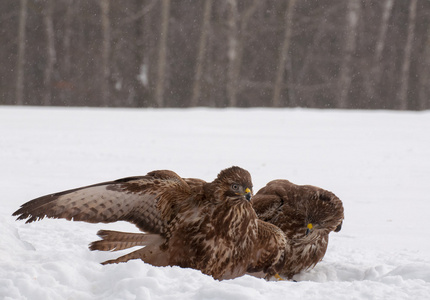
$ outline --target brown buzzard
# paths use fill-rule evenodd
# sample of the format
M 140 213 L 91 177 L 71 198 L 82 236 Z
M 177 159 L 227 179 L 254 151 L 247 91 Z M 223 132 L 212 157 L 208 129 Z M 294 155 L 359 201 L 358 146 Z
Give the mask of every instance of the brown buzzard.
M 344 216 L 344 210 L 341 200 L 334 194 L 326 190 L 314 186 L 306 185 L 296 185 L 286 180 L 275 180 L 270 182 L 255 195 L 252 200 L 252 205 L 260 219 L 275 225 L 281 229 L 286 235 L 288 245 L 287 250 L 282 268 L 279 272 L 280 275 L 290 279 L 296 274 L 304 270 L 314 267 L 324 256 L 327 248 L 329 235 L 331 231 L 340 232 Z
M 175 265 L 197 269 L 217 279 L 233 278 L 245 274 L 248 269 L 255 269 L 266 272 L 268 277 L 276 273 L 276 268 L 284 258 L 286 242 L 283 232 L 275 226 L 258 219 L 251 205 L 252 185 L 250 173 L 236 166 L 221 171 L 213 182 L 208 183 L 199 179 L 183 179 L 172 171 L 164 170 L 151 172 L 144 176 L 125 178 L 61 192 L 41 197 L 25 203 L 12 215 L 17 215 L 19 219 L 28 219 L 27 223 L 48 217 L 95 223 L 108 223 L 122 220 L 135 224 L 143 233 L 128 233 L 112 231 L 99 231 L 98 235 L 103 239 L 90 244 L 90 250 L 118 250 L 138 246 L 145 247 L 105 263 L 125 262 L 131 259 L 139 259 L 156 266 Z

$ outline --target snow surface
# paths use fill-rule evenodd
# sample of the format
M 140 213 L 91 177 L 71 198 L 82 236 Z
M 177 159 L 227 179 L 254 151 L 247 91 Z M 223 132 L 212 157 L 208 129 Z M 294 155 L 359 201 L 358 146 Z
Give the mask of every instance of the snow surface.
M 0 107 L 0 185 L 2 192 L 0 204 L 0 299 L 273 299 L 430 299 L 430 242 L 429 225 L 430 197 L 428 191 L 430 180 L 430 112 L 346 111 L 291 109 L 193 109 L 189 110 L 56 108 Z M 45 220 L 27 225 L 10 216 L 21 204 L 39 196 L 72 188 L 133 175 L 142 175 L 154 169 L 172 169 L 184 177 L 197 177 L 211 181 L 220 170 L 236 164 L 249 170 L 253 177 L 255 192 L 271 179 L 284 178 L 298 184 L 312 184 L 332 191 L 342 199 L 345 209 L 345 221 L 341 233 L 331 233 L 329 247 L 324 260 L 312 270 L 295 276 L 296 281 L 269 282 L 249 276 L 219 282 L 195 270 L 172 267 L 154 267 L 139 261 L 131 261 L 125 264 L 103 266 L 98 263 L 120 254 L 88 251 L 87 244 L 97 239 L 96 230 L 103 228 L 138 232 L 134 226 L 123 222 L 112 224 L 91 224 L 61 220 Z

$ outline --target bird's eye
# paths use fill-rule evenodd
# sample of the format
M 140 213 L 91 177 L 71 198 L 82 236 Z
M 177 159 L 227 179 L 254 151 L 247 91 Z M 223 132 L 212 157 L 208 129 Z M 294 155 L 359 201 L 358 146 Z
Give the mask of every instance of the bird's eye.
M 233 184 L 232 183 L 231 188 L 235 191 L 239 190 L 239 185 L 235 184 Z

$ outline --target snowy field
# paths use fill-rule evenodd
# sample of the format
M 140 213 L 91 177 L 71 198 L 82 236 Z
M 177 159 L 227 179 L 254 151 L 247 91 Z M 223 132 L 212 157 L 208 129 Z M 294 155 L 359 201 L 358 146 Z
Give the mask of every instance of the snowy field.
M 430 299 L 430 235 L 429 231 L 430 201 L 430 112 L 343 111 L 291 109 L 192 109 L 188 110 L 56 108 L 0 107 L 0 182 L 2 194 L 0 202 L 0 299 L 235 299 Z M 133 175 L 143 175 L 154 169 L 170 169 L 185 177 L 197 177 L 211 181 L 220 170 L 235 164 L 249 170 L 253 177 L 254 193 L 272 179 L 285 178 L 297 184 L 311 184 L 333 191 L 345 204 L 345 220 L 341 233 L 331 233 L 329 247 L 325 257 L 314 269 L 295 276 L 296 281 L 269 282 L 248 276 L 220 282 L 195 270 L 172 267 L 159 268 L 137 261 L 103 267 L 99 262 L 120 255 L 116 253 L 89 252 L 87 245 L 95 239 L 98 228 L 137 231 L 134 226 L 126 223 L 108 224 L 91 224 L 61 220 L 45 220 L 27 225 L 10 215 L 24 202 L 43 195 L 72 188 Z

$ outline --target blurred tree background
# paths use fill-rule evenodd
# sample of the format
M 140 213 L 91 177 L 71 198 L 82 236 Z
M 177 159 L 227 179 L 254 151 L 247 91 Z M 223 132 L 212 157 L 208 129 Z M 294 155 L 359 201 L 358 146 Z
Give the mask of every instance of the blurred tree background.
M 430 1 L 416 0 L 179 0 L 0 0 L 0 105 L 108 106 L 115 107 L 185 107 L 198 106 L 221 107 L 292 107 L 421 110 L 430 109 Z

